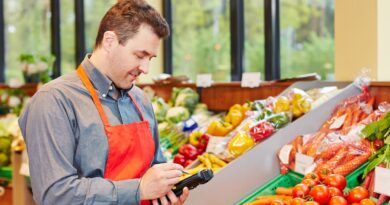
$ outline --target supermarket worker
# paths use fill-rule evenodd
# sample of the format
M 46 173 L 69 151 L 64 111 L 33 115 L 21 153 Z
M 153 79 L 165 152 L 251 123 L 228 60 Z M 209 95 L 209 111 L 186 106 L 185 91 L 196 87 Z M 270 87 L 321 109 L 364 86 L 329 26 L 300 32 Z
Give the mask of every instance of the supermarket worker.
M 143 0 L 121 0 L 105 14 L 100 24 L 93 53 L 86 56 L 75 72 L 65 75 L 46 84 L 35 94 L 21 116 L 19 122 L 27 147 L 33 195 L 38 204 L 51 205 L 60 205 L 89 204 L 102 205 L 159 204 L 183 204 L 188 196 L 187 187 L 181 196 L 176 197 L 171 190 L 174 184 L 180 181 L 182 165 L 166 163 L 159 145 L 157 125 L 151 104 L 139 88 L 133 84 L 139 75 L 148 72 L 150 60 L 155 57 L 162 39 L 169 35 L 169 27 L 161 15 Z

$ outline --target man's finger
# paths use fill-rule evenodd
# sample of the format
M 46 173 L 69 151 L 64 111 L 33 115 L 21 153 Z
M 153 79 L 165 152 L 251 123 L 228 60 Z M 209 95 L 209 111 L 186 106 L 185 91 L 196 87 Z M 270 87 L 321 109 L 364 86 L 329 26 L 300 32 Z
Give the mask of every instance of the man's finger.
M 183 203 L 185 202 L 189 195 L 189 190 L 186 186 L 184 189 L 183 187 L 183 192 L 181 196 L 179 198 L 180 202 Z
M 179 199 L 178 198 L 173 192 L 174 191 L 169 191 L 171 192 L 168 192 L 167 196 L 169 199 L 171 203 L 172 204 L 176 204 L 177 203 Z

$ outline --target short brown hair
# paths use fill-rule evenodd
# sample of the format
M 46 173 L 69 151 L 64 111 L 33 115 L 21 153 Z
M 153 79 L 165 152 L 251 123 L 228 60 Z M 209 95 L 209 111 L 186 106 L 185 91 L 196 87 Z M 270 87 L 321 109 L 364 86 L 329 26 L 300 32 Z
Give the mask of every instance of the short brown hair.
M 141 25 L 145 23 L 150 26 L 156 35 L 161 38 L 165 38 L 170 35 L 170 30 L 168 25 L 164 18 L 151 6 L 143 0 L 118 0 L 118 2 L 109 9 L 101 21 L 95 43 L 95 49 L 101 45 L 104 34 L 107 31 L 114 31 L 118 37 L 120 45 L 124 45 L 127 40 L 135 35 L 138 31 Z

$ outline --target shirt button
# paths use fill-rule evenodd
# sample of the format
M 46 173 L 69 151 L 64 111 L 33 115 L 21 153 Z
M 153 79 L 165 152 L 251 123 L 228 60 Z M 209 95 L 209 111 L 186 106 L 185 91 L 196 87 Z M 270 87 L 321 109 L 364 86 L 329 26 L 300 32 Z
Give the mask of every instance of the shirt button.
M 113 88 L 113 86 L 111 84 L 109 87 L 109 90 L 112 90 Z
M 105 98 L 106 96 L 106 94 L 102 94 L 102 97 Z

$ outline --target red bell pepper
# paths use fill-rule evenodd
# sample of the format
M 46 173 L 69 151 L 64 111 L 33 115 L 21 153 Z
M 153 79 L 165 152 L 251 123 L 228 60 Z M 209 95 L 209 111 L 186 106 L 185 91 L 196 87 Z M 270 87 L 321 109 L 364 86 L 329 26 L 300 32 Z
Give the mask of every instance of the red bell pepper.
M 257 142 L 262 140 L 268 137 L 273 134 L 274 130 L 274 129 L 271 123 L 267 121 L 261 121 L 250 129 L 250 136 Z

